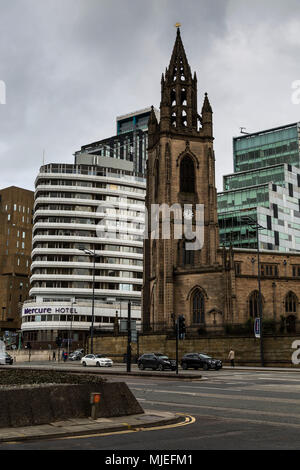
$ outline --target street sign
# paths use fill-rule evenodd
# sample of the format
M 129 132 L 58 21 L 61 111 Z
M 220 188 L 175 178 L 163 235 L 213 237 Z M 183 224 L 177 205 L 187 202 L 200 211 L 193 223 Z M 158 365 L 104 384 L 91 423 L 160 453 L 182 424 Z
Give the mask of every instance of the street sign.
M 121 319 L 120 322 L 120 332 L 127 332 L 128 328 L 128 320 L 126 319 Z M 136 331 L 136 321 L 137 320 L 133 319 L 131 321 L 131 332 Z
M 137 343 L 138 338 L 137 337 L 138 334 L 136 330 L 132 330 L 134 331 L 131 331 L 131 342 L 136 343 Z
M 261 334 L 261 327 L 260 318 L 255 318 L 254 325 L 254 334 L 256 338 L 260 338 Z

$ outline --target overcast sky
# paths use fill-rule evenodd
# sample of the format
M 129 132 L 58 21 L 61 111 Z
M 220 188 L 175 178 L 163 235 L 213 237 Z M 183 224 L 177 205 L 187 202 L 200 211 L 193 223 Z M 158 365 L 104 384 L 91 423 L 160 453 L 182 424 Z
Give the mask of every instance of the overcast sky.
M 198 79 L 198 107 L 201 112 L 203 95 L 207 91 L 214 113 L 214 122 L 217 188 L 222 191 L 222 175 L 232 172 L 232 137 L 238 135 L 241 126 L 252 132 L 300 120 L 300 104 L 292 104 L 293 82 L 300 79 L 300 19 L 299 0 L 144 0 L 0 0 L 0 80 L 6 83 L 6 104 L 0 104 L 0 188 L 13 185 L 33 190 L 35 177 L 42 162 L 45 149 L 45 162 L 73 162 L 73 153 L 83 145 L 115 134 L 115 117 L 152 105 L 159 107 L 161 74 L 169 62 L 176 35 L 176 21 L 182 22 L 181 35 L 192 71 L 196 71 Z

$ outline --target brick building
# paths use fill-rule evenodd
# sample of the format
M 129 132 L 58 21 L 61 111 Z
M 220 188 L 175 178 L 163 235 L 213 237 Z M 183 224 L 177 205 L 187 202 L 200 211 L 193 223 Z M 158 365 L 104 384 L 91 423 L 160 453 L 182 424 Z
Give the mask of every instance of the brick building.
M 192 75 L 178 29 L 175 43 L 169 66 L 161 81 L 160 123 L 153 110 L 149 120 L 149 136 L 146 205 L 148 213 L 148 234 L 144 247 L 143 321 L 145 329 L 158 330 L 164 327 L 172 327 L 174 320 L 181 314 L 185 315 L 187 328 L 197 331 L 204 328 L 224 330 L 226 325 L 243 324 L 259 315 L 258 288 L 258 259 L 256 250 L 219 247 L 219 232 L 217 214 L 217 197 L 215 183 L 215 160 L 213 144 L 213 113 L 207 94 L 205 94 L 201 114 L 197 111 L 197 74 Z M 279 321 L 282 317 L 291 328 L 299 314 L 300 284 L 300 253 L 285 253 L 263 250 L 260 255 L 261 295 L 264 320 Z M 161 231 L 165 220 L 170 219 L 171 237 L 153 237 L 153 228 L 151 210 L 154 204 L 180 207 L 179 215 L 184 214 L 185 204 L 192 208 L 192 225 L 196 227 L 196 204 L 204 206 L 203 228 L 204 242 L 200 249 L 188 250 L 187 239 L 176 236 L 177 224 L 182 223 L 175 211 L 161 212 L 158 219 L 158 226 Z
M 32 216 L 34 192 L 13 186 L 0 190 L 0 325 L 1 331 L 8 330 L 13 330 L 20 328 L 21 320 L 21 303 L 28 298 L 29 288 L 29 280 L 31 259 L 32 237 Z

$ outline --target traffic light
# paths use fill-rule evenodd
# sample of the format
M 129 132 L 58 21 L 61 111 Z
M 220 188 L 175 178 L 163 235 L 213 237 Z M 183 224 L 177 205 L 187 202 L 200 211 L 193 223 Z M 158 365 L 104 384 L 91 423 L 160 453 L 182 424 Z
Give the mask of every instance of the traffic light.
M 186 332 L 185 319 L 184 315 L 179 315 L 178 320 L 178 330 L 179 338 L 183 340 Z

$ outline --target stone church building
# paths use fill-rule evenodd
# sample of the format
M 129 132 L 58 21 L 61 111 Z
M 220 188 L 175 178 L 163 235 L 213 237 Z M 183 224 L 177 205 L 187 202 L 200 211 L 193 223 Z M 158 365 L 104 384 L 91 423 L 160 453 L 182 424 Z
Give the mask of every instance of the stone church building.
M 217 216 L 217 193 L 215 183 L 215 164 L 212 108 L 205 92 L 201 112 L 198 114 L 196 73 L 192 74 L 178 28 L 176 39 L 169 66 L 161 80 L 160 123 L 152 110 L 149 123 L 146 207 L 148 212 L 148 237 L 144 242 L 143 324 L 145 329 L 156 331 L 173 326 L 176 318 L 181 314 L 185 315 L 187 329 L 194 330 L 201 328 L 224 329 L 225 325 L 243 324 L 259 315 L 258 264 L 258 254 L 256 250 L 238 249 L 226 249 L 219 246 L 219 238 Z M 260 254 L 260 266 L 262 311 L 264 320 L 286 321 L 287 325 L 294 329 L 299 313 L 300 285 L 300 254 L 262 250 Z M 198 250 L 186 250 L 187 241 L 184 237 L 176 238 L 175 231 L 177 218 L 174 212 L 170 213 L 171 237 L 153 237 L 153 228 L 151 224 L 151 208 L 154 204 L 171 206 L 176 204 L 183 208 L 185 204 L 193 205 L 192 219 L 198 204 L 204 205 L 204 218 L 203 223 L 204 243 Z M 159 219 L 160 230 L 165 216 L 161 213 Z

